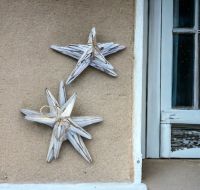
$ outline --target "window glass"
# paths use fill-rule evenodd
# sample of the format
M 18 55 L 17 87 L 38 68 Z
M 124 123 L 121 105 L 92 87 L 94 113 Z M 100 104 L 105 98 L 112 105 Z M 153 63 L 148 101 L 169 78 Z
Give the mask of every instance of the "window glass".
M 193 106 L 193 92 L 194 64 L 194 35 L 192 34 L 174 34 L 173 39 L 173 77 L 172 98 L 172 106 L 175 107 L 189 107 Z
M 194 25 L 194 15 L 195 10 L 194 5 L 194 0 L 174 0 L 174 27 L 193 27 Z

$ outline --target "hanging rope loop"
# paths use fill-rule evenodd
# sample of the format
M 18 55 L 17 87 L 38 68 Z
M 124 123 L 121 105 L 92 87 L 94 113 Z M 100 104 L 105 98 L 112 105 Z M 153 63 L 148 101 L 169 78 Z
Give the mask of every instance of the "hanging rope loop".
M 51 107 L 47 105 L 45 105 L 40 108 L 40 113 L 46 116 L 47 117 L 49 117 L 48 112 L 44 112 L 44 109 L 47 108 L 49 109 L 49 113 L 50 111 L 50 110 Z

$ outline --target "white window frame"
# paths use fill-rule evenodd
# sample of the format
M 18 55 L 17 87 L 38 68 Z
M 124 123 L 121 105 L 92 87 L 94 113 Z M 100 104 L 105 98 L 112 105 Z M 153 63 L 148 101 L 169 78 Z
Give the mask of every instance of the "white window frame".
M 135 17 L 134 46 L 134 50 L 133 54 L 134 58 L 133 75 L 133 85 L 134 87 L 132 92 L 133 94 L 133 112 L 132 116 L 133 120 L 132 124 L 133 128 L 132 137 L 132 154 L 134 162 L 133 163 L 133 167 L 129 166 L 133 169 L 134 180 L 132 182 L 100 183 L 82 183 L 74 184 L 68 183 L 56 184 L 52 183 L 48 184 L 0 184 L 0 190 L 44 190 L 42 189 L 49 190 L 95 190 L 142 190 L 148 190 L 145 184 L 141 183 L 142 177 L 142 165 L 141 142 L 141 136 L 142 126 L 144 125 L 145 111 L 145 96 L 146 98 L 145 92 L 146 84 L 145 82 L 146 72 L 145 47 L 146 41 L 144 41 L 146 38 L 146 34 L 147 34 L 145 30 L 146 26 L 147 10 L 148 0 L 135 0 Z
M 146 132 L 147 130 L 146 138 L 147 136 L 146 151 L 146 156 L 144 157 L 151 158 L 158 158 L 161 156 L 159 155 L 160 149 L 160 61 L 161 41 L 160 43 L 161 37 L 161 7 L 162 3 L 161 0 L 150 0 L 149 3 L 149 26 L 148 31 L 149 35 L 148 40 L 148 71 L 147 82 L 148 80 L 147 89 L 147 125 Z
M 173 51 L 172 40 L 173 35 L 172 31 L 173 25 L 173 0 L 150 0 L 149 8 L 150 12 L 149 21 L 149 40 L 148 63 L 148 85 L 147 108 L 147 157 L 152 158 L 161 158 L 159 157 L 168 158 L 200 158 L 200 148 L 185 149 L 171 152 L 171 128 L 172 124 L 200 124 L 200 110 L 187 110 L 173 109 L 171 108 L 172 102 L 172 57 Z M 196 72 L 199 69 L 195 68 Z M 197 10 L 198 6 L 195 6 Z M 199 86 L 197 83 L 195 85 Z

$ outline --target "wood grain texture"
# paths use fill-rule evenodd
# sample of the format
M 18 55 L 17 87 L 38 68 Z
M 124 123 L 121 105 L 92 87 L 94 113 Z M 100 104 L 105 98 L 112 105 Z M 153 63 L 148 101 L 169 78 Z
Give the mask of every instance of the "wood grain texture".
M 117 74 L 113 66 L 107 61 L 105 57 L 106 55 L 110 55 L 117 52 L 122 50 L 125 49 L 125 46 L 111 42 L 105 43 L 97 43 L 96 36 L 96 31 L 95 27 L 93 27 L 90 32 L 88 37 L 88 41 L 87 44 L 72 44 L 65 46 L 51 45 L 51 49 L 52 49 L 58 52 L 76 59 L 78 59 L 78 61 L 75 67 L 72 72 L 69 76 L 66 82 L 67 86 L 68 85 L 74 81 L 88 66 L 91 66 L 111 76 L 116 77 L 117 77 Z
M 77 96 L 76 92 L 68 99 L 67 99 L 65 87 L 63 81 L 61 81 L 59 87 L 59 103 L 50 91 L 46 88 L 46 94 L 48 105 L 42 106 L 39 112 L 33 110 L 25 109 L 21 109 L 21 111 L 25 116 L 24 118 L 29 121 L 35 122 L 49 126 L 52 128 L 52 134 L 50 142 L 49 149 L 47 155 L 47 162 L 50 162 L 55 159 L 58 159 L 61 147 L 64 141 L 68 140 L 72 145 L 83 157 L 83 158 L 90 163 L 93 161 L 81 137 L 88 139 L 92 139 L 92 136 L 86 131 L 82 127 L 103 121 L 103 118 L 96 116 L 86 116 L 72 117 L 71 115 Z M 49 108 L 49 112 L 42 112 L 45 107 Z

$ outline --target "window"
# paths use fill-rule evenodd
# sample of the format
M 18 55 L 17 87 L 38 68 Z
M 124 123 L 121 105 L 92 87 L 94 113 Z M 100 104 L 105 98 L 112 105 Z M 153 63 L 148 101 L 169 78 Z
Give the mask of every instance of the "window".
M 147 126 L 147 157 L 155 157 L 194 158 L 200 158 L 200 152 L 200 87 L 199 83 L 200 78 L 199 73 L 200 53 L 199 49 L 200 39 L 199 33 L 200 29 L 200 21 L 199 17 L 200 13 L 200 4 L 199 0 L 162 0 L 160 6 L 160 20 L 155 16 L 153 17 L 154 21 L 149 21 L 154 23 L 159 22 L 157 28 L 150 30 L 150 37 L 156 38 L 158 42 L 154 50 L 149 52 L 154 54 L 159 54 L 158 59 L 153 63 L 151 56 L 150 55 L 148 73 L 149 71 L 148 99 Z M 159 104 L 159 113 L 154 115 L 152 114 L 156 108 L 155 103 Z M 151 35 L 152 30 L 154 32 L 160 32 L 160 36 Z M 153 100 L 154 104 L 151 103 L 153 96 L 152 94 L 156 94 L 157 100 Z M 153 72 L 158 72 L 157 78 L 153 77 Z M 157 1 L 149 5 L 154 7 Z M 148 146 L 152 146 L 149 151 Z M 156 81 L 157 86 L 153 85 Z M 152 62 L 154 65 L 152 70 Z M 155 120 L 158 120 L 156 124 Z
M 174 0 L 173 17 L 173 57 L 172 62 L 173 66 L 173 77 L 172 84 L 173 82 L 172 91 L 172 108 L 183 108 L 198 109 L 199 107 L 199 76 L 198 72 L 199 68 L 198 57 L 199 52 L 198 51 L 198 31 L 199 27 L 198 24 L 198 20 L 199 10 L 197 9 L 198 5 L 198 1 L 192 0 Z

